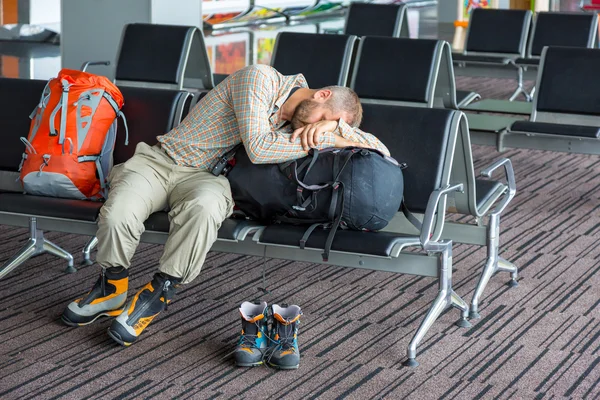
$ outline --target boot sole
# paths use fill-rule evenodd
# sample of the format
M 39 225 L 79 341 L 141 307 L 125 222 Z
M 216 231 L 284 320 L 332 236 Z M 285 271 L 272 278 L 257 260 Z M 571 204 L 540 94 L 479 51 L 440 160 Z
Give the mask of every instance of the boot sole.
M 236 363 L 236 366 L 239 367 L 257 367 L 263 365 L 263 362 L 259 362 L 257 363 Z
M 120 310 L 116 310 L 108 312 L 104 312 L 97 315 L 91 320 L 86 322 L 74 322 L 70 320 L 63 315 L 61 315 L 61 321 L 68 326 L 73 327 L 79 327 L 88 325 L 94 323 L 98 318 L 103 317 L 116 317 L 120 315 L 124 310 L 124 308 Z
M 108 328 L 107 333 L 108 331 L 108 336 L 113 340 L 120 345 L 124 347 L 128 347 L 133 343 L 123 341 L 119 334 L 115 332 Z
M 269 363 L 269 366 L 276 369 L 285 370 L 291 370 L 298 369 L 299 367 L 299 365 L 291 366 L 281 366 Z

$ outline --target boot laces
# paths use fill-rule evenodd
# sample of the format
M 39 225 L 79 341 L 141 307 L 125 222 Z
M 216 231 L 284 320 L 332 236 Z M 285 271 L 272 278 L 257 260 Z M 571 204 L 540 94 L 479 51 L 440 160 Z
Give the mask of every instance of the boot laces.
M 255 325 L 257 329 L 257 333 L 255 334 L 247 334 L 244 330 L 244 334 L 243 335 L 242 333 L 240 346 L 243 347 L 256 347 L 256 340 L 258 337 L 258 332 L 262 332 L 260 326 L 258 322 L 254 322 L 254 326 Z
M 278 333 L 280 339 L 276 340 L 268 336 L 266 337 L 276 345 L 271 347 L 270 347 L 264 352 L 263 356 L 263 360 L 264 364 L 268 367 L 271 360 L 275 353 L 279 351 L 285 351 L 294 348 L 294 324 L 287 325 L 279 325 Z
M 234 350 L 228 353 L 221 358 L 221 360 L 225 359 L 234 354 L 238 350 L 238 346 L 242 348 L 251 348 L 253 347 L 262 352 L 263 350 L 256 347 L 256 340 L 258 337 L 258 332 L 261 332 L 266 338 L 271 339 L 263 332 L 262 332 L 259 323 L 257 321 L 253 323 L 257 329 L 257 334 L 247 334 L 245 330 L 241 337 L 240 343 L 236 347 Z M 263 355 L 264 358 L 264 352 Z

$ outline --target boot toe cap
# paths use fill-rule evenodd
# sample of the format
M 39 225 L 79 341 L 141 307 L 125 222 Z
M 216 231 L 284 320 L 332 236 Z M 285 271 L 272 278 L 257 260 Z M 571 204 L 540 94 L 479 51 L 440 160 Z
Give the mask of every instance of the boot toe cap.
M 241 366 L 253 366 L 262 364 L 263 354 L 261 350 L 257 348 L 238 348 L 234 353 L 234 358 L 236 365 Z

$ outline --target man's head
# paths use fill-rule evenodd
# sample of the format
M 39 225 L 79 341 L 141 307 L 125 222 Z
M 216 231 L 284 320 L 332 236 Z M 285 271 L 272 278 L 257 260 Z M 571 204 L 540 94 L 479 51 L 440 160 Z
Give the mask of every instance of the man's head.
M 322 120 L 337 120 L 342 119 L 352 127 L 358 127 L 362 119 L 362 107 L 359 99 L 355 92 L 350 88 L 339 86 L 328 86 L 315 91 L 310 98 L 302 100 L 297 106 L 291 119 L 292 128 L 297 129 L 308 124 L 315 123 Z

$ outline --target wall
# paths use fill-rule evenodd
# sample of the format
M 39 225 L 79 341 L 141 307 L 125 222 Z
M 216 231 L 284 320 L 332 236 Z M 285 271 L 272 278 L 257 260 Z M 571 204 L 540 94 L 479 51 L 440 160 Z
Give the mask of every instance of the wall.
M 197 0 L 177 0 L 177 7 L 173 7 L 173 0 L 62 0 L 61 15 L 61 45 L 62 67 L 79 69 L 84 62 L 90 60 L 98 61 L 107 60 L 111 62 L 110 67 L 100 66 L 90 67 L 89 71 L 98 74 L 104 75 L 114 80 L 115 62 L 123 28 L 126 24 L 135 22 L 169 24 L 193 25 L 201 26 L 201 2 Z

